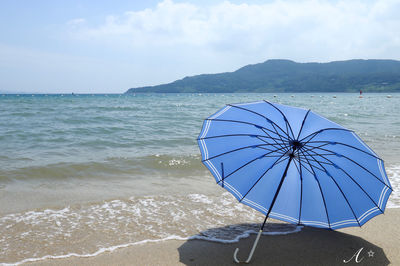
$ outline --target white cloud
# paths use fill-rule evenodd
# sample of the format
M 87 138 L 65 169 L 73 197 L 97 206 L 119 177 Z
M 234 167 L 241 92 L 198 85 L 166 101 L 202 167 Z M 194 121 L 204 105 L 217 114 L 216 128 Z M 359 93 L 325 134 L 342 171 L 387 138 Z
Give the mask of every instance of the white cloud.
M 103 24 L 91 27 L 84 25 L 71 29 L 70 34 L 74 39 L 90 41 L 96 44 L 105 44 L 109 47 L 121 47 L 136 53 L 142 51 L 170 52 L 175 48 L 177 56 L 181 52 L 190 57 L 190 51 L 194 50 L 201 54 L 217 57 L 222 60 L 233 61 L 229 57 L 236 58 L 241 64 L 244 58 L 248 63 L 262 61 L 269 58 L 287 58 L 299 61 L 325 61 L 354 58 L 391 58 L 400 59 L 400 41 L 399 37 L 400 21 L 399 16 L 400 6 L 398 1 L 336 1 L 332 2 L 321 0 L 285 1 L 274 1 L 263 4 L 235 4 L 227 1 L 209 6 L 202 6 L 189 3 L 176 3 L 170 0 L 165 0 L 152 9 L 124 13 L 118 16 L 107 16 Z
M 71 26 L 75 26 L 86 22 L 86 20 L 82 18 L 76 18 L 78 19 L 73 19 L 67 22 L 67 25 Z
M 209 5 L 180 2 L 165 0 L 154 7 L 136 11 L 131 11 L 107 16 L 100 20 L 97 16 L 81 17 L 66 21 L 62 28 L 48 27 L 44 38 L 37 46 L 29 45 L 29 38 L 18 47 L 11 43 L 0 45 L 0 89 L 27 91 L 122 92 L 129 88 L 170 82 L 183 77 L 196 74 L 232 71 L 247 64 L 260 62 L 273 58 L 284 58 L 302 62 L 317 61 L 321 62 L 357 58 L 384 58 L 400 60 L 400 1 L 396 0 L 332 0 L 295 0 L 291 1 L 273 0 L 258 4 L 251 3 L 213 2 Z

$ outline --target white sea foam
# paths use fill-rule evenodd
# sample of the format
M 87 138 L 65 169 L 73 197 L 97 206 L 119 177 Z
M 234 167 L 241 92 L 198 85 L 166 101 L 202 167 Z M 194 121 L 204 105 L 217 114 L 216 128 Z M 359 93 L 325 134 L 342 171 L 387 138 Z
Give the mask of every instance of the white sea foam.
M 226 244 L 239 242 L 241 239 L 246 238 L 250 236 L 250 234 L 256 234 L 259 232 L 255 230 L 247 230 L 236 236 L 232 239 L 219 239 L 215 237 L 211 237 L 202 235 L 196 235 L 188 237 L 183 237 L 175 235 L 171 235 L 167 237 L 158 239 L 147 239 L 136 242 L 129 243 L 123 244 L 107 247 L 99 248 L 96 252 L 84 254 L 73 253 L 69 253 L 64 255 L 46 255 L 42 257 L 34 258 L 29 258 L 13 263 L 0 263 L 0 265 L 4 266 L 19 265 L 30 262 L 35 262 L 50 259 L 59 259 L 73 257 L 80 257 L 82 258 L 93 257 L 106 252 L 112 252 L 118 249 L 138 245 L 149 243 L 154 243 L 172 240 L 186 241 L 189 240 L 203 240 L 222 243 Z M 295 226 L 293 230 L 283 231 L 271 231 L 263 232 L 262 235 L 283 235 L 300 232 L 303 226 Z
M 218 196 L 198 194 L 190 194 L 186 196 L 165 196 L 131 197 L 131 199 L 106 201 L 98 204 L 70 206 L 57 210 L 48 209 L 31 211 L 6 215 L 0 218 L 0 261 L 11 264 L 18 264 L 46 259 L 72 257 L 70 256 L 83 257 L 94 256 L 107 251 L 112 251 L 117 248 L 146 243 L 162 241 L 173 239 L 178 240 L 199 239 L 224 243 L 231 243 L 236 242 L 252 233 L 257 233 L 263 215 L 239 203 L 228 193 L 226 192 Z M 298 232 L 301 228 L 294 225 L 274 226 L 269 224 L 266 228 L 266 234 L 284 234 Z M 42 248 L 38 251 L 35 247 L 39 242 Z
M 95 252 L 94 253 L 86 254 L 69 253 L 64 255 L 60 255 L 56 256 L 52 255 L 47 255 L 42 257 L 36 258 L 29 258 L 13 263 L 1 263 L 0 265 L 8 266 L 15 265 L 20 265 L 24 263 L 31 262 L 35 262 L 48 259 L 59 259 L 73 257 L 81 257 L 83 258 L 88 257 L 92 257 L 96 256 L 105 252 L 111 252 L 115 250 L 120 248 L 124 248 L 136 245 L 166 241 L 167 240 L 187 240 L 190 238 L 181 238 L 183 237 L 175 236 L 172 235 L 161 239 L 147 239 L 140 241 L 137 242 L 118 245 L 113 246 L 104 248 L 101 248 Z
M 183 159 L 182 160 L 176 159 L 171 159 L 173 160 L 169 160 L 168 163 L 169 166 L 182 165 L 188 164 L 189 162 L 187 160 Z
M 247 230 L 238 235 L 237 235 L 232 239 L 220 239 L 215 237 L 211 237 L 202 235 L 196 235 L 188 237 L 183 237 L 175 235 L 171 235 L 167 237 L 159 239 L 147 239 L 136 242 L 129 243 L 123 244 L 107 247 L 99 248 L 96 252 L 84 254 L 73 253 L 69 253 L 64 255 L 46 255 L 42 257 L 34 258 L 29 258 L 13 263 L 0 263 L 0 265 L 4 266 L 19 265 L 30 262 L 35 262 L 50 259 L 59 259 L 73 257 L 80 257 L 82 258 L 93 257 L 106 252 L 112 252 L 118 249 L 138 245 L 149 243 L 154 243 L 172 240 L 186 241 L 189 240 L 203 240 L 221 243 L 228 244 L 232 243 L 236 243 L 240 241 L 240 239 L 246 238 L 250 236 L 250 234 L 256 234 L 259 232 L 256 230 Z M 261 233 L 264 235 L 283 235 L 300 232 L 303 226 L 295 226 L 293 230 L 283 231 L 268 231 Z
M 197 202 L 209 204 L 212 203 L 212 199 L 211 201 L 206 195 L 200 194 L 189 194 L 188 196 L 193 202 Z
M 386 171 L 390 181 L 393 190 L 391 194 L 387 204 L 387 208 L 400 208 L 400 165 L 393 165 L 395 166 L 390 166 L 386 168 Z

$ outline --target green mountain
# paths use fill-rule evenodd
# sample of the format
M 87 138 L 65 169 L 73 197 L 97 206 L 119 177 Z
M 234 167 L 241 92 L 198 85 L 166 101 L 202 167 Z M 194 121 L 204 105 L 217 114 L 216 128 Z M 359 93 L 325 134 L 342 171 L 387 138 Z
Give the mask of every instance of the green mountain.
M 400 61 L 390 60 L 359 60 L 337 61 L 326 63 L 299 63 L 288 60 L 269 60 L 263 63 L 245 66 L 233 72 L 229 72 L 216 74 L 205 74 L 188 77 L 166 84 L 128 89 L 126 93 L 149 92 L 165 93 L 188 92 L 200 92 L 204 93 L 209 92 L 358 92 L 360 89 L 367 92 L 400 92 Z

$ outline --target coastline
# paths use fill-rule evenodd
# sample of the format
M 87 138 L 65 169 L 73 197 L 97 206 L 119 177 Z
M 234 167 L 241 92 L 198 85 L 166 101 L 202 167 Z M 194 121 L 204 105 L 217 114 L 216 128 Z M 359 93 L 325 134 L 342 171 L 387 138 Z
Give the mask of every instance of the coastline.
M 400 224 L 400 208 L 386 209 L 385 214 L 376 217 L 367 223 L 361 228 L 346 228 L 334 231 L 309 227 L 304 227 L 300 232 L 284 235 L 263 235 L 254 254 L 251 265 L 295 265 L 321 265 L 321 261 L 325 265 L 345 265 L 344 260 L 349 261 L 347 265 L 355 265 L 355 255 L 359 252 L 358 260 L 363 260 L 363 265 L 400 265 L 400 247 L 397 242 L 400 237 L 400 228 L 396 225 Z M 236 265 L 233 261 L 232 256 L 236 247 L 240 248 L 238 257 L 245 260 L 255 238 L 254 233 L 249 237 L 241 240 L 237 243 L 226 244 L 201 240 L 168 240 L 157 242 L 140 244 L 122 248 L 118 248 L 110 252 L 106 252 L 90 257 L 71 257 L 60 259 L 47 259 L 39 261 L 26 263 L 25 265 Z

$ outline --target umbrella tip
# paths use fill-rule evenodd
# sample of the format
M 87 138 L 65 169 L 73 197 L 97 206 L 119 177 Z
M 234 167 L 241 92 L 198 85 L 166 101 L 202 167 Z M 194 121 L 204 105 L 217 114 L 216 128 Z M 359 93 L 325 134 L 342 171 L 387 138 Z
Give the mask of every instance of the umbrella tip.
M 294 149 L 299 149 L 303 147 L 303 143 L 296 139 L 294 140 L 290 140 L 289 143 L 293 148 Z

